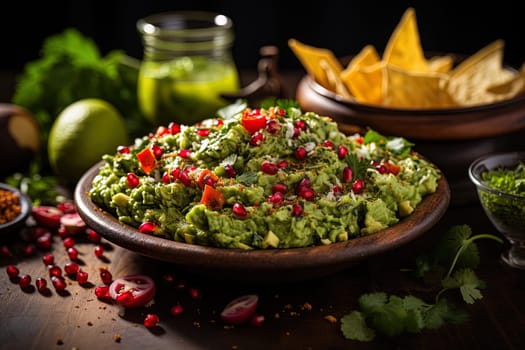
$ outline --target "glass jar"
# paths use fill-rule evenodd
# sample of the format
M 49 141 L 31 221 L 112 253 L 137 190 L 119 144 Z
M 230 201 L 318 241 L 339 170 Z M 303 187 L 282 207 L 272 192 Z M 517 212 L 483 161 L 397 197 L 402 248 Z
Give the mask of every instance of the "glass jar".
M 231 52 L 234 39 L 233 24 L 230 18 L 217 13 L 197 11 L 182 11 L 156 14 L 137 20 L 137 28 L 141 36 L 144 51 L 138 78 L 138 98 L 141 111 L 148 120 L 155 125 L 165 125 L 172 121 L 188 125 L 216 115 L 216 111 L 229 102 L 220 97 L 220 93 L 236 93 L 240 87 L 238 73 Z

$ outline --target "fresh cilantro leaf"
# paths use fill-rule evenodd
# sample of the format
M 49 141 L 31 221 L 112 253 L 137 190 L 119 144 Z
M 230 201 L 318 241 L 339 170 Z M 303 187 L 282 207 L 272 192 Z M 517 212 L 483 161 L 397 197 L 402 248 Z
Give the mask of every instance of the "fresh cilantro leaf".
M 433 306 L 429 308 L 425 311 L 424 316 L 425 328 L 430 329 L 437 329 L 444 325 L 447 321 L 454 324 L 459 324 L 465 322 L 468 318 L 468 314 L 465 313 L 465 311 L 455 308 L 444 298 L 442 298 L 436 302 Z
M 250 186 L 256 183 L 257 181 L 257 173 L 248 171 L 247 171 L 237 176 L 236 180 L 246 186 Z
M 452 276 L 444 278 L 442 284 L 443 288 L 448 289 L 452 289 L 459 288 L 463 299 L 467 304 L 473 304 L 477 300 L 482 299 L 482 294 L 479 289 L 485 286 L 484 282 L 478 279 L 478 278 L 472 269 L 468 269 L 464 268 L 456 271 Z
M 357 155 L 357 154 L 353 152 L 349 152 L 345 158 L 345 160 L 351 170 L 352 170 L 353 174 L 353 179 L 364 179 L 366 175 L 366 171 L 370 165 L 369 166 L 369 162 L 365 159 L 360 159 Z
M 437 263 L 446 266 L 450 266 L 459 249 L 464 246 L 472 234 L 471 226 L 465 225 L 455 225 L 449 229 L 438 243 L 435 250 L 435 256 L 437 260 Z M 479 252 L 476 245 L 468 244 L 462 251 L 461 255 L 458 259 L 457 264 L 458 267 L 463 267 L 476 268 L 478 265 L 480 260 L 479 256 Z
M 299 103 L 295 100 L 291 99 L 286 99 L 274 98 L 270 97 L 265 99 L 260 103 L 260 108 L 268 109 L 268 108 L 276 106 L 287 111 L 292 108 L 299 109 L 301 108 Z
M 358 311 L 354 311 L 346 315 L 341 318 L 341 325 L 340 327 L 343 334 L 346 338 L 352 340 L 356 340 L 365 342 L 372 341 L 375 337 L 375 331 L 367 326 L 365 319 L 362 313 Z
M 368 129 L 363 138 L 363 144 L 368 144 L 373 142 L 377 144 L 378 146 L 386 149 L 394 154 L 401 156 L 405 156 L 410 153 L 414 145 L 415 144 L 401 137 L 393 137 L 385 136 L 372 129 Z
M 375 293 L 370 293 L 361 295 L 358 300 L 359 305 L 362 310 L 367 313 L 370 313 L 384 306 L 388 302 L 388 297 L 386 293 L 382 292 L 377 292 Z
M 403 306 L 401 298 L 391 295 L 389 301 L 380 308 L 377 308 L 366 318 L 371 327 L 375 329 L 379 332 L 388 336 L 393 336 L 401 334 L 405 329 L 405 323 L 407 316 L 407 311 Z

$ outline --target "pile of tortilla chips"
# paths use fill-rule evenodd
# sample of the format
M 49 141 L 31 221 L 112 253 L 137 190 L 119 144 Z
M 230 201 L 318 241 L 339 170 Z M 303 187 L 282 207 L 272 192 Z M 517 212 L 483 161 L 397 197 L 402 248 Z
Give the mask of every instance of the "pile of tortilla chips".
M 300 61 L 309 75 L 324 87 L 344 97 L 363 103 L 398 108 L 427 109 L 471 106 L 492 103 L 508 99 L 525 92 L 525 62 L 518 73 L 503 66 L 504 40 L 497 40 L 455 65 L 452 55 L 438 56 L 427 58 L 422 48 L 414 8 L 408 8 L 392 34 L 381 57 L 373 45 L 366 45 L 344 68 L 341 63 L 329 49 L 313 47 L 292 39 L 288 41 L 289 46 Z

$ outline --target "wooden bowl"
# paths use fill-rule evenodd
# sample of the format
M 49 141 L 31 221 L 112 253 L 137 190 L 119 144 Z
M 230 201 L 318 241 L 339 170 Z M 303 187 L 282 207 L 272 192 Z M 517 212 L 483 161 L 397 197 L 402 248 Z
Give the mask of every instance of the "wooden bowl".
M 95 165 L 85 173 L 75 188 L 74 197 L 80 215 L 88 225 L 106 239 L 122 247 L 151 258 L 171 263 L 192 272 L 217 278 L 258 283 L 272 283 L 302 280 L 333 274 L 364 260 L 404 245 L 422 235 L 435 225 L 447 210 L 450 200 L 450 189 L 444 176 L 440 178 L 436 192 L 425 197 L 412 214 L 391 227 L 376 233 L 342 242 L 329 245 L 302 248 L 255 250 L 228 249 L 195 245 L 173 241 L 160 237 L 141 233 L 135 228 L 120 222 L 112 215 L 93 203 L 88 194 L 93 179 L 104 162 Z

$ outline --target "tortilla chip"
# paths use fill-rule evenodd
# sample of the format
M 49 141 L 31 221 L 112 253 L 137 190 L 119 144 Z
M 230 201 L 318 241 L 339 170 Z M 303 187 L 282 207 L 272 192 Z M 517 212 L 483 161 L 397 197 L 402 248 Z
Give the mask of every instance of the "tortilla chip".
M 493 98 L 498 101 L 512 98 L 520 94 L 525 92 L 525 62 L 521 67 L 519 72 L 516 76 L 512 78 L 507 81 L 500 84 L 496 84 L 492 85 L 487 88 L 487 93 L 498 95 Z
M 513 78 L 513 73 L 503 68 L 503 62 L 504 40 L 497 40 L 486 46 L 473 55 L 468 57 L 455 68 L 451 71 L 450 82 L 448 87 L 449 93 L 458 104 L 468 106 L 496 102 L 497 95 L 487 92 L 490 86 L 501 84 L 506 82 Z
M 310 46 L 302 43 L 295 39 L 289 39 L 288 44 L 289 46 L 300 61 L 307 72 L 311 76 L 321 85 L 330 90 L 335 91 L 336 86 L 334 84 L 327 76 L 327 71 L 331 75 L 339 77 L 343 69 L 342 65 L 333 53 L 333 52 L 327 49 Z M 323 68 L 321 62 L 325 62 Z
M 392 107 L 412 109 L 439 108 L 451 107 L 455 105 L 453 101 L 447 92 L 446 87 L 449 79 L 447 74 L 433 72 L 423 73 L 412 72 L 395 66 L 386 66 L 385 70 L 388 82 L 385 86 L 384 95 L 384 104 Z
M 385 76 L 384 70 L 385 66 L 384 62 L 380 61 L 372 65 L 359 67 L 349 70 L 345 70 L 341 78 L 348 89 L 358 102 L 372 104 L 382 104 L 383 100 L 383 92 L 385 81 L 384 82 Z
M 427 61 L 429 70 L 430 72 L 449 73 L 454 65 L 454 61 L 453 57 L 449 55 L 444 55 L 446 56 L 435 56 L 431 58 Z
M 405 12 L 401 20 L 390 37 L 383 54 L 383 59 L 387 65 L 393 65 L 408 70 L 416 72 L 425 72 L 429 71 L 428 65 L 421 44 L 414 8 L 409 7 Z

